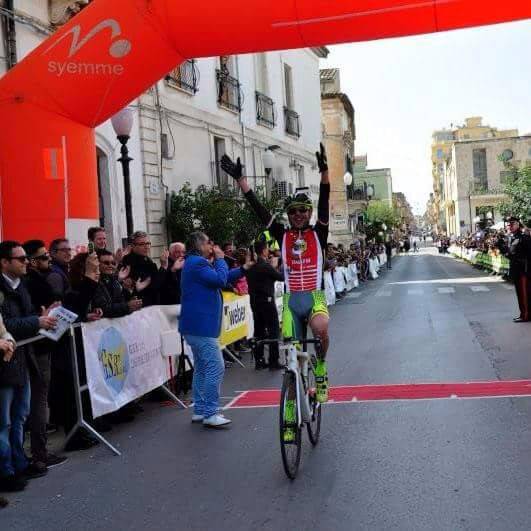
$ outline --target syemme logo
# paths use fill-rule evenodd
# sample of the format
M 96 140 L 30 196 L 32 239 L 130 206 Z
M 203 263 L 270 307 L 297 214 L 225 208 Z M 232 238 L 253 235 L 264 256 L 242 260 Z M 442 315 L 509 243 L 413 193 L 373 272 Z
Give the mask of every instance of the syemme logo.
M 43 52 L 46 54 L 66 38 L 71 37 L 71 43 L 68 55 L 68 59 L 72 59 L 84 46 L 100 32 L 107 29 L 111 30 L 111 42 L 108 52 L 109 56 L 116 59 L 120 59 L 126 56 L 131 52 L 132 46 L 130 41 L 120 37 L 122 33 L 121 27 L 117 21 L 113 19 L 106 19 L 98 24 L 93 28 L 81 39 L 81 25 L 75 26 L 55 41 Z M 48 72 L 62 78 L 63 75 L 95 75 L 118 76 L 122 75 L 124 71 L 123 65 L 103 62 L 99 63 L 85 62 L 78 62 L 72 60 L 68 61 L 48 61 Z

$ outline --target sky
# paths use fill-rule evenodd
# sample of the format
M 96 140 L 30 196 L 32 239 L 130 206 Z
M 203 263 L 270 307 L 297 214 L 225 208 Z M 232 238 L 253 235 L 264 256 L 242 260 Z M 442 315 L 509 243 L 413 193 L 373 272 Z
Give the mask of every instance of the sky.
M 466 117 L 483 116 L 483 123 L 502 129 L 518 128 L 521 134 L 531 133 L 531 20 L 520 22 L 427 35 L 335 46 L 330 47 L 329 58 L 321 62 L 321 68 L 341 68 L 341 90 L 348 95 L 354 105 L 357 138 L 355 145 L 356 155 L 368 154 L 369 168 L 391 167 L 394 191 L 403 191 L 417 214 L 423 214 L 432 187 L 430 146 L 432 131 L 453 125 L 462 125 Z

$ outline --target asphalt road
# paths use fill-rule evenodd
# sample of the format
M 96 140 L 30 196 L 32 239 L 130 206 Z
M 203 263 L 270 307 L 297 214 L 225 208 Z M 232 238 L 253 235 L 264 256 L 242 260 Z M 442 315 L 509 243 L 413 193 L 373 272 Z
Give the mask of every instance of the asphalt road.
M 531 528 L 531 398 L 482 398 L 465 400 L 457 399 L 335 403 L 324 408 L 321 443 L 313 450 L 305 436 L 301 470 L 295 483 L 286 479 L 280 462 L 276 408 L 229 409 L 226 414 L 234 420 L 231 430 L 217 433 L 189 423 L 191 413 L 151 404 L 133 424 L 114 429 L 108 438 L 124 452 L 117 458 L 101 446 L 92 452 L 72 455 L 68 463 L 33 482 L 24 493 L 9 497 L 12 506 L 0 512 L 0 528 L 14 530 L 102 529 L 293 530 L 418 530 L 511 530 Z M 531 378 L 531 325 L 511 323 L 516 310 L 513 288 L 468 266 L 429 251 L 397 259 L 392 270 L 332 308 L 330 367 L 331 385 L 490 381 Z M 280 387 L 280 374 L 233 368 L 227 371 L 223 392 L 225 403 L 243 390 Z

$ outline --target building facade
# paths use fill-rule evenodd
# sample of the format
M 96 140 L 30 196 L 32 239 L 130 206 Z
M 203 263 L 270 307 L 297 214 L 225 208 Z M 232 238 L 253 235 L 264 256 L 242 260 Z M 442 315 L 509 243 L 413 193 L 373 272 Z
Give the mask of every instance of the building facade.
M 390 168 L 368 169 L 368 158 L 366 154 L 361 156 L 356 156 L 354 160 L 354 177 L 355 187 L 362 188 L 366 192 L 368 187 L 372 187 L 372 194 L 370 199 L 375 200 L 382 201 L 391 207 L 393 203 L 393 192 L 392 173 Z
M 444 210 L 448 234 L 461 235 L 474 232 L 480 228 L 503 222 L 500 206 L 506 199 L 503 190 L 506 183 L 513 173 L 512 168 L 520 168 L 531 164 L 531 136 L 516 136 L 503 138 L 488 138 L 480 140 L 464 140 L 454 143 L 449 156 L 444 163 Z
M 450 129 L 444 129 L 435 131 L 432 136 L 432 148 L 431 152 L 432 166 L 433 203 L 433 218 L 437 221 L 433 228 L 435 233 L 444 233 L 451 232 L 447 224 L 447 219 L 445 207 L 446 198 L 445 186 L 446 162 L 450 155 L 453 147 L 456 142 L 485 139 L 514 137 L 519 135 L 517 130 L 500 130 L 483 124 L 483 117 L 472 117 L 465 119 L 464 125 L 458 126 L 451 125 Z
M 151 235 L 154 257 L 168 242 L 164 221 L 168 195 L 190 182 L 192 189 L 200 185 L 217 186 L 232 184 L 218 163 L 225 153 L 234 158 L 240 157 L 253 186 L 277 190 L 281 196 L 293 193 L 297 187 L 308 187 L 316 200 L 318 192 L 319 176 L 314 155 L 321 139 L 319 60 L 328 54 L 326 47 L 289 51 L 218 57 L 186 62 L 171 72 L 129 106 L 134 111 L 134 124 L 128 145 L 131 163 L 132 216 L 135 230 L 145 230 Z M 65 231 L 74 243 L 85 243 L 88 225 L 103 224 L 109 235 L 109 246 L 119 247 L 127 237 L 123 176 L 121 166 L 117 161 L 120 156 L 120 146 L 109 120 L 96 129 L 100 218 L 79 223 L 69 223 Z M 7 60 L 15 56 L 19 61 L 56 29 L 88 4 L 91 0 L 14 0 L 14 14 L 8 18 L 13 22 L 14 30 L 8 34 L 2 24 L 0 56 L 7 58 L 0 70 L 0 75 L 13 65 Z M 268 179 L 261 158 L 269 146 L 275 146 L 275 164 Z
M 344 179 L 347 172 L 352 176 L 353 168 L 352 163 L 354 156 L 355 128 L 355 118 L 353 105 L 347 95 L 341 92 L 340 77 L 340 69 L 322 69 L 321 74 L 321 107 L 323 126 L 323 139 L 327 152 L 331 187 L 330 206 L 330 241 L 337 244 L 342 243 L 347 245 L 352 243 L 354 232 L 357 226 L 358 217 L 360 212 L 356 209 L 351 209 L 348 200 L 347 186 Z

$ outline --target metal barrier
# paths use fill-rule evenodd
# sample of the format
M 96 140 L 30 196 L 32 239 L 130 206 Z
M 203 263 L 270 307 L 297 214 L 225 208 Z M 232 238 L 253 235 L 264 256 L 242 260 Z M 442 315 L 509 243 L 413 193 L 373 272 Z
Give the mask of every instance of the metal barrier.
M 72 372 L 75 397 L 77 420 L 75 425 L 66 436 L 63 446 L 65 447 L 68 443 L 80 429 L 84 429 L 105 445 L 115 454 L 120 456 L 121 452 L 88 423 L 84 415 L 82 399 L 82 393 L 89 392 L 88 384 L 81 384 L 78 354 L 75 338 L 75 330 L 81 328 L 81 323 L 77 323 L 69 327 L 68 333 L 70 344 L 70 354 L 72 358 Z M 184 409 L 188 407 L 163 384 L 160 388 L 169 398 Z M 37 336 L 25 340 L 17 341 L 17 348 L 26 345 L 36 343 L 46 338 L 43 336 Z

